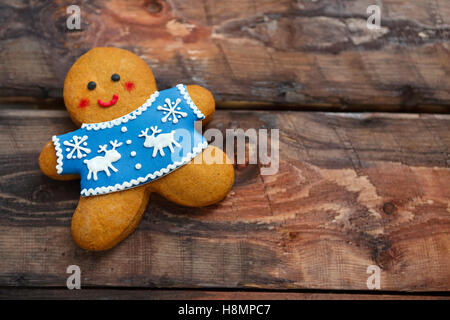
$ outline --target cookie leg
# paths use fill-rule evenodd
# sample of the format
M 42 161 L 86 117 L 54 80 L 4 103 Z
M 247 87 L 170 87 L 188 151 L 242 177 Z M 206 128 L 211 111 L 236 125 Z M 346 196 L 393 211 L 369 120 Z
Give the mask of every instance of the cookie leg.
M 136 188 L 104 195 L 89 197 L 82 197 L 73 216 L 71 228 L 73 237 L 76 243 L 82 248 L 93 251 L 100 251 L 110 249 L 128 236 L 137 226 L 147 205 L 149 197 L 149 191 L 147 186 L 142 186 Z
M 233 165 L 227 161 L 227 155 L 221 150 L 213 146 L 209 146 L 204 152 L 217 152 L 221 155 L 223 160 L 222 164 L 214 163 L 216 164 L 196 163 L 201 155 L 199 155 L 189 163 L 168 175 L 149 184 L 149 188 L 152 192 L 156 192 L 171 201 L 182 205 L 194 207 L 200 207 L 210 205 L 218 202 L 224 198 L 230 190 L 234 182 L 234 172 Z

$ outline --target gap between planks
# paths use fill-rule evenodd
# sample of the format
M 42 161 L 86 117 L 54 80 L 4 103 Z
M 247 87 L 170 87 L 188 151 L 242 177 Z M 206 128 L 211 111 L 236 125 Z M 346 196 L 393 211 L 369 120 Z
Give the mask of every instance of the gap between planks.
M 279 103 L 247 101 L 216 101 L 216 110 L 223 110 L 261 111 L 278 111 L 315 112 L 334 112 L 363 113 L 368 112 L 405 113 L 445 114 L 450 114 L 450 106 L 444 105 L 428 105 L 412 106 L 408 107 L 396 105 L 334 105 L 324 104 L 320 105 L 314 104 Z M 64 102 L 60 99 L 42 99 L 27 97 L 0 97 L 0 110 L 10 109 L 29 110 L 65 110 Z
M 272 290 L 228 290 L 221 288 L 216 289 L 212 288 L 205 289 L 191 288 L 146 288 L 138 287 L 134 288 L 112 287 L 84 287 L 80 290 L 69 290 L 64 287 L 0 287 L 0 300 L 5 299 L 123 299 L 150 299 L 209 300 L 450 300 L 450 295 L 442 292 L 395 292 L 373 291 L 341 291 L 337 290 L 333 291 L 317 290 L 286 290 L 282 291 Z

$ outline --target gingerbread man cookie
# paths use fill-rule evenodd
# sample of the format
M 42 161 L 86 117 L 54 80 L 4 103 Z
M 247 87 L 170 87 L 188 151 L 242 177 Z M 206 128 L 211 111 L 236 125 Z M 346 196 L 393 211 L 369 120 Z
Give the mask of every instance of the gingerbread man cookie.
M 155 192 L 180 205 L 200 207 L 216 203 L 227 195 L 234 183 L 234 172 L 232 164 L 222 150 L 208 145 L 207 141 L 195 129 L 196 124 L 210 121 L 215 109 L 214 99 L 209 91 L 197 85 L 186 86 L 181 84 L 167 90 L 157 91 L 155 80 L 152 72 L 145 62 L 133 53 L 122 49 L 106 47 L 92 49 L 78 59 L 68 72 L 64 85 L 64 102 L 72 119 L 80 128 L 72 132 L 55 136 L 44 147 L 39 158 L 40 169 L 49 177 L 60 180 L 81 179 L 81 197 L 72 219 L 71 229 L 75 242 L 84 249 L 98 251 L 110 249 L 128 236 L 137 226 L 148 203 L 150 194 Z M 216 160 L 219 153 L 223 161 L 212 163 L 204 161 L 204 154 L 213 155 Z

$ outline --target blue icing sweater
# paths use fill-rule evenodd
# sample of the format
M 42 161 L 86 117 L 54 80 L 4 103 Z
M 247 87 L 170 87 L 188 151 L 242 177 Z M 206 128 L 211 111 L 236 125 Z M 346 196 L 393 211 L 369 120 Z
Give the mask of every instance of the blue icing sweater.
M 58 174 L 79 174 L 81 178 L 81 196 L 89 196 L 109 193 L 126 189 L 150 182 L 167 174 L 187 163 L 208 146 L 206 139 L 194 129 L 195 121 L 204 119 L 204 115 L 195 105 L 189 95 L 185 86 L 180 84 L 173 88 L 154 93 L 143 105 L 130 113 L 114 120 L 99 123 L 83 124 L 80 129 L 69 133 L 52 137 L 57 156 L 57 164 L 56 168 Z

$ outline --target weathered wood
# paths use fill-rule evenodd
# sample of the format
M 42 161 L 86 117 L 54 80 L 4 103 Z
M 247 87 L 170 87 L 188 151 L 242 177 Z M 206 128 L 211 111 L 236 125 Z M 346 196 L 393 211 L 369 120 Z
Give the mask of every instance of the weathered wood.
M 381 269 L 381 290 L 398 291 L 450 291 L 450 160 L 450 115 L 384 114 L 363 114 L 219 111 L 209 126 L 217 128 L 280 128 L 280 169 L 276 175 L 261 176 L 257 165 L 237 166 L 235 186 L 227 198 L 217 205 L 201 209 L 179 207 L 156 195 L 152 195 L 149 206 L 138 229 L 118 247 L 103 253 L 86 252 L 74 245 L 69 229 L 71 216 L 77 203 L 79 190 L 78 182 L 59 182 L 48 179 L 38 170 L 37 159 L 41 147 L 51 135 L 74 129 L 65 111 L 1 110 L 0 119 L 0 286 L 64 286 L 67 278 L 66 269 L 71 263 L 81 267 L 83 286 L 106 286 L 162 288 L 289 288 L 366 290 L 367 270 L 368 265 L 378 265 Z
M 146 289 L 142 290 L 138 289 L 129 290 L 125 289 L 111 289 L 107 288 L 99 289 L 86 288 L 79 290 L 73 290 L 53 288 L 0 288 L 0 300 L 7 299 L 22 300 L 37 299 L 56 300 L 54 299 L 75 300 L 103 300 L 107 299 L 112 300 L 120 299 L 147 300 L 252 300 L 449 300 L 450 297 L 442 295 L 382 294 L 375 293 L 377 292 L 351 294 L 353 293 L 321 293 L 285 292 L 249 291 L 219 291 L 197 290 L 170 290 Z
M 446 0 L 403 0 L 377 1 L 382 7 L 382 28 L 375 32 L 366 27 L 367 7 L 375 2 L 367 0 L 339 1 L 330 0 L 314 1 L 269 0 L 265 1 L 244 0 L 226 1 L 201 0 L 143 1 L 80 1 L 82 28 L 78 31 L 69 31 L 66 26 L 66 9 L 73 1 L 62 1 L 8 2 L 0 5 L 0 97 L 16 97 L 61 98 L 64 75 L 77 57 L 92 47 L 109 45 L 130 49 L 145 59 L 153 69 L 160 88 L 166 88 L 180 82 L 200 84 L 212 90 L 218 101 L 249 101 L 277 106 L 365 109 L 383 105 L 382 110 L 425 110 L 448 111 L 450 104 L 450 62 L 449 47 L 450 27 L 450 2 Z

